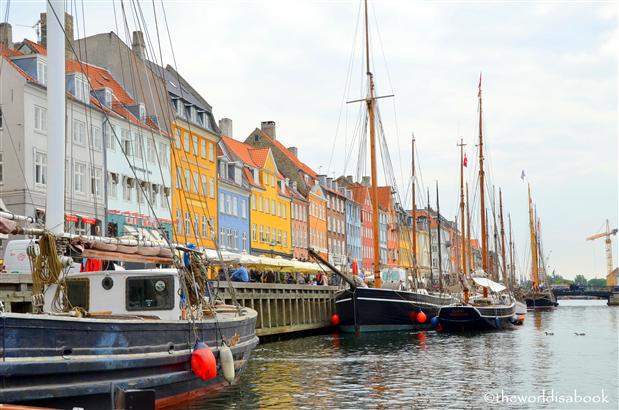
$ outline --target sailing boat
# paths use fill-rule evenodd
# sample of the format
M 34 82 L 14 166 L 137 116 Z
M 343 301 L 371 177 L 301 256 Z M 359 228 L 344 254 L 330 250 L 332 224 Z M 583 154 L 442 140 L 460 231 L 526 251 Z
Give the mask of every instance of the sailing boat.
M 545 266 L 539 242 L 539 231 L 536 227 L 531 196 L 530 184 L 528 184 L 528 195 L 529 217 L 532 265 L 532 281 L 531 288 L 525 292 L 524 297 L 526 301 L 527 309 L 533 310 L 546 309 L 552 309 L 559 305 L 547 281 L 547 277 L 544 273 L 544 283 L 541 287 L 539 270 L 540 266 L 540 260 L 542 261 L 541 266 Z
M 4 213 L 8 220 L 0 220 L 7 233 L 40 236 L 39 242 L 28 250 L 33 263 L 33 300 L 43 311 L 38 314 L 0 313 L 0 322 L 2 349 L 0 402 L 54 407 L 99 409 L 166 406 L 203 394 L 238 379 L 258 341 L 255 334 L 256 312 L 252 309 L 218 304 L 206 298 L 205 258 L 199 252 L 178 245 L 119 239 L 70 235 L 64 232 L 64 184 L 65 150 L 65 39 L 62 24 L 58 16 L 64 16 L 64 1 L 50 0 L 47 5 L 48 61 L 48 165 L 51 170 L 47 190 L 46 229 L 20 227 L 15 222 L 26 218 Z M 151 269 L 68 273 L 72 260 L 59 251 L 71 245 L 98 255 L 97 259 L 132 260 L 141 251 L 150 262 L 176 266 L 171 269 Z M 180 262 L 177 250 L 184 250 L 188 264 Z
M 454 303 L 455 299 L 450 294 L 429 292 L 425 289 L 411 285 L 408 277 L 388 278 L 382 286 L 379 241 L 379 221 L 378 186 L 376 152 L 376 129 L 375 120 L 376 102 L 379 97 L 375 96 L 374 80 L 370 66 L 367 0 L 364 3 L 365 21 L 365 32 L 366 70 L 368 82 L 368 96 L 362 100 L 366 103 L 369 120 L 369 129 L 371 172 L 371 186 L 370 193 L 373 210 L 372 226 L 373 236 L 373 263 L 375 287 L 371 289 L 364 284 L 346 277 L 314 251 L 310 249 L 309 253 L 345 280 L 349 287 L 337 293 L 335 300 L 340 329 L 346 332 L 362 332 L 419 329 L 429 329 L 433 318 L 438 315 L 440 307 Z M 413 156 L 413 209 L 412 234 L 415 239 L 415 201 L 414 154 Z M 417 248 L 412 246 L 413 275 L 417 280 L 418 270 L 416 253 Z M 399 270 L 389 270 L 384 273 L 390 275 Z
M 515 314 L 515 301 L 505 286 L 486 277 L 489 270 L 488 254 L 487 219 L 485 204 L 485 183 L 483 147 L 482 106 L 481 79 L 480 75 L 478 98 L 479 102 L 479 155 L 480 159 L 479 176 L 481 217 L 482 262 L 482 271 L 474 272 L 471 276 L 474 291 L 476 287 L 482 288 L 482 295 L 470 295 L 471 290 L 466 287 L 463 292 L 463 302 L 458 304 L 441 308 L 438 319 L 444 331 L 482 330 L 503 329 L 519 321 Z M 461 211 L 463 206 L 461 201 Z

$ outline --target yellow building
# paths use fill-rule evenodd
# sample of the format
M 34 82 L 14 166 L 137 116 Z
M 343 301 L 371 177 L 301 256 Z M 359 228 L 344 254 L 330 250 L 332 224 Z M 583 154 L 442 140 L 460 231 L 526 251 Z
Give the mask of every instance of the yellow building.
M 279 256 L 290 258 L 292 254 L 290 209 L 291 201 L 284 178 L 278 170 L 270 148 L 256 148 L 228 137 L 222 137 L 222 142 L 225 146 L 228 153 L 244 165 L 243 170 L 251 188 L 250 221 L 250 241 L 251 253 L 256 255 Z
M 171 134 L 174 139 L 171 148 L 171 175 L 174 186 L 172 197 L 172 217 L 174 221 L 174 240 L 178 243 L 192 243 L 201 248 L 214 249 L 217 229 L 217 158 L 216 149 L 219 139 L 219 131 L 215 123 L 210 105 L 174 71 L 169 66 L 164 73 L 174 113 L 174 120 L 171 125 Z

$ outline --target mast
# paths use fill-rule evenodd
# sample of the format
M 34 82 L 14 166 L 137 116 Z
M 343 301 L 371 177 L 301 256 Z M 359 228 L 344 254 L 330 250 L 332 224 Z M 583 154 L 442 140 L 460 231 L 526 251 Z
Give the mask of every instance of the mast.
M 427 188 L 427 204 L 428 226 L 428 243 L 430 262 L 430 281 L 432 286 L 434 282 L 434 277 L 432 251 L 432 246 L 431 248 L 432 243 L 431 224 L 431 210 L 430 203 L 429 188 Z
M 464 275 L 467 271 L 466 241 L 464 240 L 465 234 L 465 219 L 464 215 L 465 211 L 464 196 L 464 170 L 463 172 L 464 164 L 464 156 L 463 149 L 466 144 L 463 143 L 463 139 L 461 139 L 461 143 L 457 145 L 460 147 L 460 206 L 461 230 L 462 234 L 461 235 L 463 239 L 461 248 L 462 266 L 462 272 Z
M 480 195 L 480 208 L 481 214 L 480 218 L 481 222 L 482 252 L 482 268 L 487 274 L 489 269 L 488 260 L 488 249 L 487 226 L 485 203 L 485 180 L 484 167 L 483 144 L 483 133 L 482 100 L 481 83 L 482 77 L 480 73 L 478 97 L 479 101 L 479 156 L 480 166 L 479 173 Z
M 415 138 L 413 133 L 412 140 L 412 230 L 411 228 L 412 236 L 412 251 L 413 273 L 416 280 L 418 279 L 417 247 L 416 228 L 416 195 L 415 190 L 416 186 L 415 163 Z
M 509 228 L 509 236 L 510 258 L 510 281 L 512 289 L 512 290 L 515 289 L 515 277 L 514 254 L 514 250 L 512 236 L 512 231 L 511 216 L 512 215 L 508 214 Z
M 499 187 L 499 200 L 500 222 L 500 227 L 501 247 L 501 251 L 503 270 L 503 280 L 506 285 L 510 286 L 510 283 L 508 279 L 505 250 L 505 235 L 503 213 L 502 191 Z
M 498 251 L 498 235 L 496 215 L 496 201 L 495 188 L 493 184 L 492 191 L 492 209 L 493 225 L 494 237 L 493 235 L 494 243 L 493 248 L 494 252 L 493 265 L 493 276 L 495 281 L 499 282 L 499 263 L 498 256 L 499 258 Z
M 64 234 L 65 161 L 65 65 L 64 0 L 48 0 L 47 7 L 48 80 L 47 84 L 48 134 L 47 154 L 48 168 L 48 177 L 46 195 L 46 210 L 45 225 L 46 229 L 57 235 Z
M 436 191 L 437 213 L 437 231 L 438 253 L 439 277 L 439 289 L 443 289 L 442 280 L 443 273 L 442 270 L 442 262 L 441 239 L 441 224 L 440 209 L 439 198 L 438 181 L 436 181 Z
M 532 269 L 532 288 L 535 289 L 539 284 L 538 262 L 537 245 L 536 235 L 535 230 L 535 226 L 531 196 L 530 184 L 528 184 L 528 193 L 529 209 L 530 235 L 532 258 L 531 257 Z
M 371 194 L 373 213 L 373 230 L 374 266 L 375 288 L 381 288 L 380 267 L 379 230 L 379 218 L 378 195 L 377 184 L 378 186 L 376 156 L 375 129 L 374 106 L 374 89 L 373 76 L 370 70 L 369 47 L 369 36 L 367 0 L 364 1 L 365 21 L 365 35 L 366 57 L 366 72 L 368 79 L 369 94 L 366 101 L 369 118 L 370 144 L 371 174 L 372 181 Z
M 469 204 L 468 183 L 466 183 L 466 204 L 467 226 L 467 234 L 466 232 L 467 240 L 467 245 L 468 263 L 469 271 L 465 273 L 472 273 L 474 269 L 473 264 L 471 244 L 471 234 L 470 230 L 471 226 Z

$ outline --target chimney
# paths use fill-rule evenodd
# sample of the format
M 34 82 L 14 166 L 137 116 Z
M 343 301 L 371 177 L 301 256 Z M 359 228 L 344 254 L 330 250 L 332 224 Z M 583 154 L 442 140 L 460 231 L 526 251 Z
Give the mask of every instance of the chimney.
M 227 118 L 223 118 L 219 120 L 219 127 L 223 136 L 226 136 L 232 138 L 233 136 L 233 124 L 231 119 Z
M 353 177 L 352 175 L 348 175 L 347 177 L 346 175 L 346 181 L 351 184 L 355 183 L 353 181 Z
M 326 182 L 326 184 L 329 189 L 333 189 L 333 178 L 329 177 L 327 177 Z
M 72 45 L 74 40 L 73 19 L 72 15 L 65 12 L 64 22 L 65 40 L 65 58 L 68 60 L 75 60 L 76 58 L 73 52 Z M 47 47 L 47 34 L 46 29 L 47 25 L 46 23 L 47 17 L 46 13 L 41 13 L 40 16 L 41 40 L 40 44 L 44 47 Z
M 326 186 L 327 179 L 326 181 L 326 175 L 317 175 L 318 180 L 320 185 L 325 186 Z
M 9 49 L 13 49 L 12 34 L 12 28 L 11 24 L 7 22 L 2 22 L 4 23 L 0 23 L 0 44 Z
M 275 140 L 276 138 L 276 133 L 275 122 L 273 121 L 262 121 L 261 124 L 261 130 L 266 134 L 272 139 Z
M 287 149 L 296 157 L 298 158 L 298 148 L 296 147 L 288 147 Z
M 142 31 L 133 31 L 132 36 L 132 50 L 139 59 L 144 60 L 146 56 L 145 55 L 145 45 L 143 33 Z
M 371 177 L 369 176 L 363 176 L 362 179 L 362 185 L 367 187 L 371 186 Z

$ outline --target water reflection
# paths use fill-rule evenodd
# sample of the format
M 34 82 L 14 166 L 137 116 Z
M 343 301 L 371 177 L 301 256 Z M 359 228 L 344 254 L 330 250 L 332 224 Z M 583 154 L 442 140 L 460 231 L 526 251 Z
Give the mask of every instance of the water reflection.
M 583 394 L 599 394 L 602 388 L 609 396 L 610 402 L 605 408 L 616 408 L 618 385 L 617 379 L 618 309 L 593 301 L 563 301 L 555 312 L 537 312 L 528 314 L 524 325 L 511 331 L 477 334 L 446 334 L 434 332 L 408 332 L 352 335 L 344 334 L 328 334 L 265 344 L 258 347 L 239 385 L 233 386 L 217 395 L 185 407 L 193 409 L 300 408 L 493 408 L 484 402 L 484 393 L 496 393 L 538 395 L 544 389 L 552 389 L 562 394 L 576 390 Z M 557 408 L 556 403 L 532 403 L 517 408 Z M 586 333 L 578 337 L 573 333 Z

